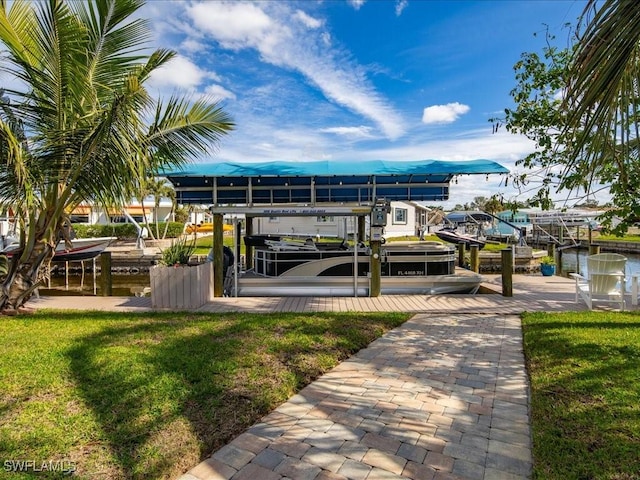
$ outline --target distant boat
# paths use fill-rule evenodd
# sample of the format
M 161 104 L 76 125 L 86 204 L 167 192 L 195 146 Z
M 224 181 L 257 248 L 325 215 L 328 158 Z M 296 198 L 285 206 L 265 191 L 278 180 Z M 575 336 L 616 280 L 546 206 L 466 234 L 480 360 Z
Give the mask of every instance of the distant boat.
M 199 224 L 191 224 L 187 225 L 185 229 L 185 233 L 189 234 L 198 233 L 213 233 L 213 223 L 201 223 Z M 223 224 L 223 232 L 229 231 L 233 231 L 233 225 Z
M 109 245 L 113 241 L 118 237 L 93 237 L 91 238 L 78 238 L 71 240 L 72 246 L 69 250 L 64 241 L 60 241 L 56 248 L 55 254 L 52 260 L 56 262 L 69 261 L 80 261 L 94 258 L 101 254 Z M 11 257 L 15 251 L 19 248 L 19 244 L 14 241 L 1 250 L 0 254 L 4 254 Z
M 440 230 L 435 232 L 435 235 L 442 240 L 451 243 L 457 244 L 461 243 L 465 243 L 467 248 L 473 245 L 477 245 L 481 250 L 485 245 L 485 241 L 468 235 L 457 232 L 455 229 L 449 228 L 444 228 Z

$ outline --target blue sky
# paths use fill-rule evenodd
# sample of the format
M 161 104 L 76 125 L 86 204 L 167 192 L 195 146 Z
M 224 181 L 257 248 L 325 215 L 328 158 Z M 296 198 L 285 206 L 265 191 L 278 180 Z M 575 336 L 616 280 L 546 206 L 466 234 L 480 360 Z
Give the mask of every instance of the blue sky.
M 520 0 L 438 1 L 434 0 L 264 1 L 253 3 L 237 1 L 150 1 L 142 14 L 152 20 L 156 46 L 174 48 L 180 55 L 153 78 L 152 86 L 165 96 L 180 91 L 219 99 L 237 124 L 236 130 L 224 138 L 215 157 L 205 161 L 320 160 L 324 159 L 355 162 L 359 160 L 492 159 L 513 170 L 515 161 L 531 151 L 534 146 L 526 139 L 501 131 L 494 135 L 488 120 L 513 105 L 508 92 L 515 86 L 513 66 L 523 52 L 542 51 L 546 26 L 562 43 L 568 34 L 565 23 L 575 24 L 585 2 L 570 0 Z M 451 199 L 444 207 L 499 193 L 509 200 L 519 194 L 510 187 L 499 186 L 500 178 L 462 177 L 451 189 Z

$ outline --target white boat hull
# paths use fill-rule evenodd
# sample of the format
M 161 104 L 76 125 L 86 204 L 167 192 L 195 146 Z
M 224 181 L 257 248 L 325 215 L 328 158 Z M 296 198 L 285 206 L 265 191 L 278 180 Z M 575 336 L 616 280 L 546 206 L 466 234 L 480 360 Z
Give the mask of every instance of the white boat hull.
M 303 277 L 289 276 L 270 278 L 246 275 L 238 279 L 238 296 L 355 296 L 368 297 L 370 293 L 370 278 L 357 278 L 357 294 L 355 289 L 356 281 L 350 277 Z M 470 272 L 447 275 L 437 275 L 418 277 L 382 277 L 381 282 L 381 295 L 387 295 L 420 294 L 424 295 L 456 293 L 473 294 L 477 293 L 483 278 L 479 275 Z
M 239 296 L 370 296 L 370 252 L 364 248 L 359 250 L 357 256 L 357 272 L 354 276 L 356 258 L 353 250 L 300 250 L 290 243 L 274 247 L 257 249 L 254 258 L 254 269 L 242 275 L 231 285 L 227 284 L 227 294 Z M 482 281 L 481 275 L 454 267 L 455 249 L 438 243 L 420 242 L 405 242 L 385 245 L 381 252 L 381 266 L 380 289 L 382 295 L 411 294 L 476 293 Z
M 91 259 L 96 257 L 109 246 L 109 244 L 117 239 L 117 237 L 94 237 L 90 238 L 79 238 L 71 240 L 72 247 L 68 248 L 64 241 L 60 241 L 57 245 L 53 261 L 57 262 L 64 261 L 79 261 Z M 20 246 L 16 243 L 12 243 L 3 249 L 1 253 L 11 256 Z

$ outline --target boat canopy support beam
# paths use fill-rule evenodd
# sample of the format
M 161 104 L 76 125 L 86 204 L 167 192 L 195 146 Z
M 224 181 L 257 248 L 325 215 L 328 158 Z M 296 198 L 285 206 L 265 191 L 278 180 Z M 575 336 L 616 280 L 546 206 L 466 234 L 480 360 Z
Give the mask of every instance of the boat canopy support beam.
M 214 297 L 222 297 L 224 294 L 224 278 L 225 272 L 223 271 L 224 267 L 223 240 L 223 215 L 220 213 L 213 213 L 213 249 L 214 253 L 213 257 L 214 279 Z

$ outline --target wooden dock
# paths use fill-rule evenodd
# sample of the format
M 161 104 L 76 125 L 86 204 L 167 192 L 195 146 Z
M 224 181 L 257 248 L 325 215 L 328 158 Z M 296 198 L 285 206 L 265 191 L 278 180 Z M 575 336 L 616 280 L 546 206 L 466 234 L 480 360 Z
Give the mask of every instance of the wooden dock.
M 526 311 L 586 311 L 585 303 L 575 303 L 575 293 L 573 280 L 558 276 L 544 277 L 538 274 L 531 275 L 513 275 L 513 297 L 505 297 L 501 295 L 501 275 L 484 275 L 483 290 L 491 290 L 495 292 L 472 295 L 456 294 L 424 295 L 387 295 L 373 298 L 363 297 L 229 297 L 217 298 L 201 307 L 197 311 L 214 313 L 239 312 L 269 313 L 274 312 L 338 312 L 342 311 L 385 312 L 445 313 L 450 312 L 476 314 L 480 313 L 501 314 L 516 314 Z M 75 310 L 152 311 L 150 297 L 44 296 L 30 300 L 27 306 L 38 308 L 47 308 Z M 631 303 L 628 296 L 627 308 L 637 309 Z M 597 308 L 611 308 L 604 305 Z

